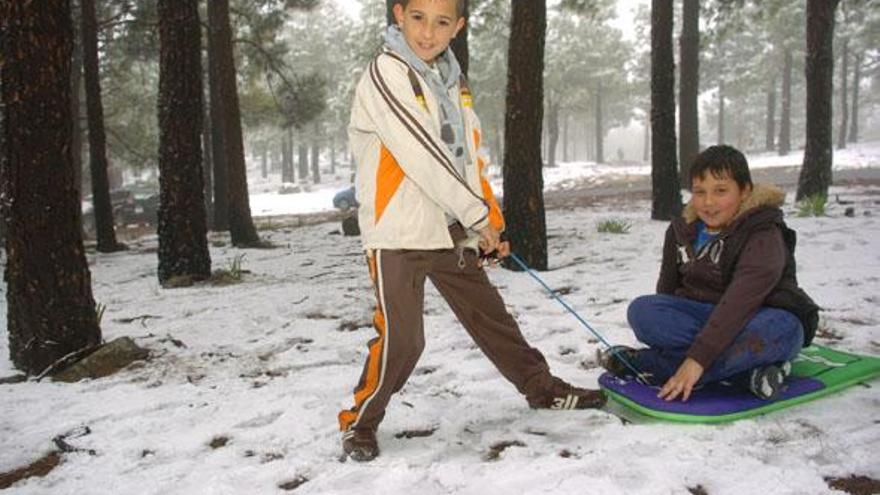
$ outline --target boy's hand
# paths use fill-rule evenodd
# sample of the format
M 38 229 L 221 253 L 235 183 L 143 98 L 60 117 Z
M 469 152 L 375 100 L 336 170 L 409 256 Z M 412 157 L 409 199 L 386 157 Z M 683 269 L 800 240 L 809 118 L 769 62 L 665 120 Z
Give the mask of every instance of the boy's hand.
M 484 254 L 489 254 L 499 248 L 500 238 L 500 232 L 490 225 L 488 225 L 477 231 L 480 237 L 479 246 L 481 250 Z
M 663 386 L 657 396 L 667 401 L 675 400 L 680 394 L 683 401 L 687 401 L 690 396 L 694 386 L 700 378 L 704 371 L 703 366 L 691 358 L 686 358 L 675 373 Z

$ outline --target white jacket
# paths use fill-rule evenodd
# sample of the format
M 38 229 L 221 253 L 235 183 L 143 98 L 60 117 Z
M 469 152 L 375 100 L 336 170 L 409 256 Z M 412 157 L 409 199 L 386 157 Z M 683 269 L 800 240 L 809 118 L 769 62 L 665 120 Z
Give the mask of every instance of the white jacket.
M 348 132 L 351 150 L 357 163 L 356 186 L 362 243 L 365 249 L 429 249 L 452 248 L 454 243 L 448 231 L 446 214 L 458 219 L 470 232 L 469 246 L 476 246 L 475 232 L 490 223 L 499 230 L 503 229 L 503 218 L 487 181 L 482 173 L 487 162 L 479 154 L 481 131 L 478 119 L 473 110 L 469 91 L 457 84 L 450 90 L 450 99 L 458 102 L 465 127 L 466 154 L 464 178 L 456 171 L 451 153 L 441 138 L 437 102 L 426 82 L 412 70 L 425 97 L 417 98 L 408 64 L 394 52 L 386 51 L 373 60 L 357 85 Z

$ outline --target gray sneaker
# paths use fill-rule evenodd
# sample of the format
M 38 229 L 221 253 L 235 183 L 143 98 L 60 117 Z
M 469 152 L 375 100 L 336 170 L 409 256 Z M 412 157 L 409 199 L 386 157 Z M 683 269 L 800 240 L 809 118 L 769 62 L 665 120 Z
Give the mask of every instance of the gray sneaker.
M 771 401 L 777 399 L 783 389 L 783 385 L 786 375 L 784 370 L 784 366 L 770 365 L 755 368 L 750 371 L 748 377 L 748 388 L 754 395 L 763 400 Z

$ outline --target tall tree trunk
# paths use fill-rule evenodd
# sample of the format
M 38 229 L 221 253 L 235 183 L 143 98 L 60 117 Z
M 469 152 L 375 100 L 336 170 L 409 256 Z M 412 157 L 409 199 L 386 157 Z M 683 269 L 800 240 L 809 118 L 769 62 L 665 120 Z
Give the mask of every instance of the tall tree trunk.
M 330 173 L 335 176 L 336 172 L 336 164 L 337 166 L 336 157 L 336 142 L 335 138 L 331 137 L 330 140 L 330 144 L 328 150 L 330 161 Z
M 602 84 L 600 80 L 597 84 L 595 103 L 595 132 L 596 154 L 596 163 L 604 163 L 604 129 L 602 101 Z
M 321 178 L 319 162 L 319 157 L 320 147 L 318 143 L 314 141 L 311 147 L 311 170 L 314 184 L 318 184 L 321 182 Z
M 669 220 L 680 213 L 682 206 L 678 171 L 675 126 L 674 59 L 673 54 L 673 0 L 652 0 L 651 17 L 651 87 L 652 211 L 651 218 L 657 220 Z
M 468 32 L 468 22 L 466 22 L 464 26 L 452 40 L 450 46 L 461 67 L 462 73 L 466 76 L 468 75 L 469 63 Z M 460 0 L 463 4 L 463 17 L 467 21 L 469 17 L 469 0 Z
M 206 214 L 206 219 L 213 219 L 215 214 L 214 201 L 214 172 L 215 168 L 213 154 L 214 147 L 213 135 L 214 131 L 212 123 L 212 119 L 210 111 L 211 105 L 203 105 L 202 113 L 203 117 L 202 133 L 203 165 L 202 169 L 204 184 L 204 190 Z M 210 80 L 209 71 L 204 71 L 202 77 L 203 93 L 203 101 L 210 102 Z M 206 65 L 210 68 L 210 47 L 205 52 Z M 209 220 L 208 228 L 212 227 Z
M 267 179 L 269 174 L 269 157 L 269 149 L 268 143 L 265 143 L 262 148 L 260 152 L 261 174 L 261 179 Z
M 97 244 L 96 249 L 100 252 L 112 252 L 125 249 L 124 245 L 117 242 L 115 234 L 113 208 L 109 194 L 108 164 L 106 156 L 106 141 L 100 83 L 97 34 L 97 24 L 94 0 L 81 0 L 81 25 L 87 111 L 88 119 L 89 160 Z
M 293 183 L 294 181 L 292 174 L 293 170 L 291 165 L 292 161 L 290 154 L 289 143 L 289 134 L 288 130 L 283 130 L 281 137 L 281 155 L 282 159 L 281 172 L 281 179 L 282 183 Z
M 214 122 L 222 134 L 222 142 L 226 165 L 226 187 L 229 229 L 232 244 L 239 247 L 256 246 L 260 241 L 250 211 L 246 165 L 243 146 L 243 141 L 232 39 L 229 15 L 229 0 L 212 0 L 207 3 L 208 22 L 212 52 L 216 74 L 211 79 L 212 100 L 221 102 L 217 109 L 221 119 Z
M 306 180 L 308 177 L 309 164 L 308 161 L 308 147 L 301 143 L 298 147 L 298 170 L 299 180 L 305 184 Z
M 679 41 L 680 57 L 679 110 L 679 142 L 680 180 L 685 187 L 690 188 L 689 171 L 692 161 L 699 152 L 699 126 L 698 103 L 699 81 L 699 0 L 684 0 L 682 10 L 682 30 Z
M 158 279 L 164 285 L 179 277 L 200 280 L 210 277 L 211 263 L 207 243 L 206 221 L 200 140 L 203 110 L 200 46 L 200 28 L 197 0 L 158 0 L 160 52 L 158 109 L 159 119 L 159 139 L 160 203 L 158 214 Z
M 45 0 L 41 2 L 0 1 L 0 102 L 3 108 L 0 120 L 0 187 L 2 216 L 6 221 L 6 268 L 7 330 L 11 362 L 27 374 L 39 374 L 66 356 L 100 345 L 101 335 L 91 285 L 90 274 L 83 246 L 79 203 L 71 150 L 71 76 L 72 24 L 69 0 Z
M 726 139 L 725 126 L 725 106 L 724 81 L 723 78 L 719 80 L 718 89 L 718 111 L 717 134 L 717 144 L 724 144 Z
M 819 195 L 827 197 L 827 191 L 832 182 L 832 104 L 833 82 L 833 38 L 835 10 L 840 0 L 807 0 L 806 28 L 807 52 L 805 69 L 807 90 L 806 113 L 806 144 L 803 163 L 799 179 L 796 200 Z
M 784 54 L 783 68 L 782 89 L 781 115 L 780 122 L 780 131 L 778 145 L 778 153 L 781 157 L 787 155 L 791 149 L 791 97 L 793 62 L 793 56 L 790 48 L 786 48 Z
M 229 227 L 228 165 L 228 157 L 224 141 L 225 135 L 222 126 L 224 119 L 223 107 L 225 104 L 220 95 L 221 64 L 219 50 L 219 44 L 212 42 L 214 35 L 209 12 L 207 53 L 208 51 L 208 67 L 209 121 L 210 133 L 213 187 L 212 186 L 213 212 L 211 227 L 214 231 L 227 231 Z M 209 1 L 207 6 L 215 11 L 217 6 L 211 7 L 213 2 Z
M 841 112 L 837 146 L 838 149 L 844 149 L 846 146 L 846 142 L 848 127 L 848 79 L 848 38 L 845 37 L 842 41 L 840 77 L 840 108 Z
M 559 101 L 552 101 L 548 106 L 548 142 L 547 159 L 546 163 L 548 168 L 552 168 L 556 166 L 556 150 L 559 139 Z
M 852 104 L 852 113 L 850 121 L 850 127 L 848 137 L 848 142 L 854 143 L 858 141 L 858 128 L 859 92 L 859 88 L 861 77 L 861 68 L 863 60 L 863 52 L 858 52 L 855 57 L 854 64 L 854 71 L 852 85 L 853 89 Z
M 512 250 L 521 256 L 530 267 L 539 270 L 547 270 L 547 243 L 543 189 L 542 163 L 540 158 L 543 112 L 543 85 L 544 49 L 546 26 L 546 0 L 535 0 L 531 1 L 511 0 L 511 24 L 508 54 L 507 94 L 506 99 L 503 178 L 504 184 L 503 203 Z M 517 266 L 507 262 L 507 267 L 517 270 Z
M 771 151 L 775 149 L 775 120 L 776 98 L 776 81 L 774 79 L 770 81 L 769 87 L 767 92 L 766 109 L 765 147 L 765 151 Z
M 73 16 L 73 49 L 71 67 L 71 110 L 72 132 L 72 157 L 75 176 L 74 183 L 81 202 L 83 198 L 83 135 L 81 121 L 81 106 L 82 100 L 81 95 L 83 75 L 82 45 L 80 31 L 77 27 L 78 23 L 75 12 L 82 12 L 78 2 L 74 0 L 70 2 Z
M 562 129 L 562 141 L 563 139 L 562 150 L 563 151 L 562 158 L 563 162 L 569 162 L 569 141 L 568 137 L 570 116 L 566 113 L 562 120 L 563 124 Z

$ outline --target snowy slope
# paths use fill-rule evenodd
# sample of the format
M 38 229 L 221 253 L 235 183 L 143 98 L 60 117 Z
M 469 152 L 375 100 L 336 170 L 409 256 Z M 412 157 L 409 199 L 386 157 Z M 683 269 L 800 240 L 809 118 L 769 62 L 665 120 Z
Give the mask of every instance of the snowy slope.
M 627 425 L 603 412 L 534 412 L 476 348 L 429 283 L 426 306 L 427 347 L 415 374 L 392 403 L 378 436 L 384 453 L 372 464 L 340 463 L 336 413 L 349 405 L 372 331 L 373 293 L 357 239 L 339 235 L 336 223 L 261 234 L 280 247 L 266 251 L 229 248 L 226 236 L 214 236 L 213 268 L 225 268 L 240 254 L 247 272 L 241 285 L 163 290 L 156 281 L 156 238 L 141 239 L 130 252 L 89 256 L 96 300 L 108 306 L 102 324 L 106 340 L 128 335 L 153 352 L 150 361 L 108 378 L 74 384 L 34 383 L 0 385 L 0 473 L 25 465 L 54 449 L 51 438 L 86 424 L 93 432 L 69 443 L 98 452 L 65 454 L 64 462 L 45 478 L 30 478 L 5 492 L 20 494 L 201 494 L 280 493 L 279 484 L 305 478 L 297 493 L 457 494 L 573 493 L 683 493 L 699 484 L 712 495 L 752 493 L 832 493 L 822 477 L 858 474 L 880 478 L 880 383 L 855 387 L 837 396 L 754 419 L 721 426 Z M 658 270 L 664 223 L 649 221 L 649 202 L 617 203 L 612 199 L 598 207 L 548 211 L 551 270 L 540 275 L 553 287 L 571 290 L 564 298 L 612 342 L 635 343 L 625 323 L 626 303 L 634 296 L 652 291 Z M 880 187 L 833 188 L 832 193 L 855 202 L 856 217 L 843 217 L 844 205 L 830 204 L 827 218 L 796 218 L 790 200 L 785 209 L 791 226 L 799 231 L 799 279 L 825 310 L 823 345 L 880 355 Z M 595 351 L 599 345 L 525 274 L 496 269 L 490 273 L 530 342 L 544 352 L 555 373 L 580 385 L 596 387 Z M 5 303 L 0 308 L 0 377 L 14 373 L 7 352 Z M 596 222 L 619 217 L 632 223 L 630 234 L 598 234 Z M 493 448 L 502 442 L 518 442 L 491 459 Z M 222 437 L 229 441 L 217 449 L 208 445 Z

